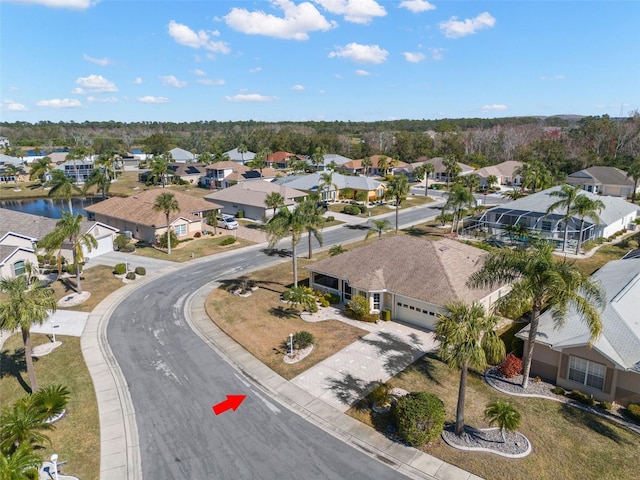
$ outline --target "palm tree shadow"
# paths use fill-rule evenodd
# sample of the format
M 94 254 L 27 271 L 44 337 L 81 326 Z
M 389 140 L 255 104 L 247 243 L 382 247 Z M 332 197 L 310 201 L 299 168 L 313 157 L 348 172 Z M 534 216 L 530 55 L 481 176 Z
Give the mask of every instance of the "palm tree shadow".
M 361 341 L 377 348 L 385 357 L 384 368 L 390 376 L 394 376 L 399 373 L 418 358 L 424 355 L 424 351 L 416 346 L 407 343 L 402 339 L 388 332 L 379 332 L 377 337 L 371 338 L 362 338 Z M 417 346 L 421 344 L 420 340 L 416 337 L 411 338 Z
M 368 394 L 375 384 L 375 382 L 367 382 L 361 379 L 355 377 L 350 374 L 344 374 L 342 379 L 330 377 L 325 378 L 329 385 L 329 389 L 333 391 L 334 395 L 338 398 L 340 402 L 346 405 L 351 406 L 359 400 Z
M 26 372 L 25 352 L 23 346 L 13 351 L 11 354 L 9 350 L 2 350 L 0 353 L 0 379 L 6 376 L 15 377 L 18 382 L 27 394 L 32 393 L 31 387 L 27 384 L 22 376 L 22 372 Z M 34 364 L 38 359 L 34 357 Z
M 416 370 L 422 375 L 437 385 L 441 386 L 442 384 L 438 377 L 435 375 L 436 369 L 435 362 L 439 362 L 440 360 L 436 353 L 432 352 L 428 352 L 422 357 L 416 360 L 411 366 L 412 368 Z M 404 374 L 401 371 L 400 375 Z
M 275 249 L 263 249 L 262 252 L 268 256 L 272 256 L 270 257 L 277 256 L 283 258 L 292 256 L 292 251 L 288 249 L 277 249 L 273 248 Z
M 593 431 L 610 439 L 618 444 L 629 444 L 629 441 L 624 439 L 612 428 L 609 421 L 597 415 L 568 404 L 562 404 L 561 415 L 572 424 L 581 424 Z
M 268 310 L 270 314 L 278 318 L 294 318 L 299 317 L 300 313 L 299 311 L 293 308 L 289 307 L 277 306 L 279 307 L 273 307 Z

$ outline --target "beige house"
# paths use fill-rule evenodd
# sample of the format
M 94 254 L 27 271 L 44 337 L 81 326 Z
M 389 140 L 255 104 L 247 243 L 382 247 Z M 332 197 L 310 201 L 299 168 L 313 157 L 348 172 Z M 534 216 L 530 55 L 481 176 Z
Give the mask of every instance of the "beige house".
M 156 211 L 153 207 L 159 194 L 167 192 L 174 195 L 179 205 L 179 210 L 169 214 L 169 226 L 175 233 L 178 239 L 192 237 L 197 233 L 202 232 L 204 219 L 207 213 L 220 208 L 220 205 L 179 192 L 168 189 L 151 189 L 129 197 L 114 197 L 85 208 L 90 220 L 94 220 L 117 227 L 122 233 L 129 232 L 133 238 L 152 244 L 156 243 L 159 236 L 165 233 L 167 229 L 166 215 L 161 211 Z
M 38 261 L 35 251 L 35 239 L 24 235 L 9 232 L 0 237 L 0 278 L 13 278 L 25 274 L 27 262 L 37 265 Z
M 593 166 L 568 175 L 566 179 L 566 183 L 576 186 L 580 186 L 585 191 L 601 195 L 620 197 L 625 199 L 633 193 L 634 189 L 634 181 L 628 177 L 627 173 L 615 167 L 603 166 Z M 640 184 L 636 187 L 636 194 L 640 189 Z
M 394 174 L 395 168 L 400 168 L 405 166 L 408 164 L 402 161 L 383 155 L 374 155 L 368 158 L 371 162 L 371 166 L 367 169 L 363 164 L 363 159 L 351 160 L 340 165 L 339 170 L 352 174 L 363 174 L 377 176 L 384 176 L 390 173 Z M 386 161 L 386 167 L 384 170 L 380 168 L 380 161 L 383 157 Z
M 392 319 L 431 330 L 435 329 L 438 314 L 445 312 L 445 305 L 453 301 L 480 302 L 488 311 L 496 300 L 508 290 L 507 286 L 494 289 L 472 289 L 467 287 L 466 283 L 470 275 L 481 268 L 483 257 L 487 254 L 483 250 L 449 239 L 445 239 L 435 242 L 407 236 L 391 236 L 376 240 L 372 240 L 370 244 L 315 263 L 307 267 L 310 273 L 310 284 L 313 288 L 338 294 L 345 302 L 358 295 L 368 298 L 371 314 L 386 309 L 390 310 Z
M 488 187 L 488 178 L 492 175 L 496 177 L 498 183 L 493 186 L 520 186 L 522 181 L 521 176 L 514 173 L 520 168 L 522 168 L 523 163 L 518 161 L 509 160 L 498 164 L 485 167 L 475 171 L 473 173 L 479 176 L 482 182 L 482 187 Z
M 587 327 L 576 310 L 570 310 L 562 327 L 556 328 L 551 314 L 547 312 L 541 316 L 532 361 L 531 374 L 551 381 L 568 390 L 579 390 L 592 396 L 598 400 L 626 404 L 640 402 L 640 315 L 638 311 L 640 295 L 640 258 L 631 258 L 610 262 L 595 273 L 593 277 L 600 282 L 606 293 L 607 305 L 602 313 L 603 331 L 590 347 L 590 335 Z M 525 351 L 530 328 L 526 327 L 516 335 L 525 341 Z

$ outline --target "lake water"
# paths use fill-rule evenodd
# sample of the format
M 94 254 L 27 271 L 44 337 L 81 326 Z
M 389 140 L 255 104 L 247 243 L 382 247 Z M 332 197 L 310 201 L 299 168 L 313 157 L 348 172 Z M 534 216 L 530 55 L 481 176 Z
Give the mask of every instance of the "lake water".
M 62 210 L 68 211 L 68 203 L 66 200 L 46 198 L 41 198 L 37 199 L 0 200 L 0 208 L 4 208 L 31 214 L 57 219 L 62 217 Z M 86 216 L 85 207 L 102 201 L 102 197 L 88 197 L 84 198 L 72 198 L 73 214 L 81 213 Z

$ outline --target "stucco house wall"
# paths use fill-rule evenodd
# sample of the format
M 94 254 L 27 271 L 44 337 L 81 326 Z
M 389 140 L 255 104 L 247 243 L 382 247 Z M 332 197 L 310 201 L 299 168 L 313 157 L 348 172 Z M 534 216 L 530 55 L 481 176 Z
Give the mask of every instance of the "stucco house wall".
M 6 256 L 6 258 L 0 258 L 0 278 L 15 278 L 15 269 L 16 263 L 23 262 L 29 262 L 37 265 L 38 262 L 36 254 L 31 250 L 23 247 L 15 247 L 14 251 Z M 0 251 L 8 251 L 10 247 L 3 247 Z

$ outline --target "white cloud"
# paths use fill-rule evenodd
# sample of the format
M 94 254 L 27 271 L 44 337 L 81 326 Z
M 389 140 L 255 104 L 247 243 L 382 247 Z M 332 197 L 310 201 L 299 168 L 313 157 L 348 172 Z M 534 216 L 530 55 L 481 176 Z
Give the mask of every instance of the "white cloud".
M 419 13 L 436 9 L 434 5 L 429 2 L 425 0 L 403 0 L 399 5 L 401 8 L 405 8 L 409 10 L 414 13 Z
M 83 9 L 86 9 L 97 4 L 101 0 L 14 0 L 14 2 L 20 3 L 37 4 L 53 8 Z
M 76 80 L 76 84 L 80 86 L 78 87 L 88 92 L 97 93 L 113 92 L 117 92 L 118 90 L 114 83 L 99 75 L 92 74 L 86 77 L 81 77 Z
M 141 84 L 143 83 L 143 79 L 140 77 L 136 77 L 134 80 L 134 84 Z
M 367 76 L 371 75 L 371 73 L 365 70 L 361 69 L 356 69 L 358 70 L 355 70 L 356 75 L 361 76 Z
M 254 67 L 256 68 L 249 69 L 249 73 L 257 73 L 261 71 L 262 71 L 262 67 Z
M 319 4 L 326 10 L 331 13 L 339 15 L 344 15 L 344 19 L 348 22 L 359 24 L 367 24 L 371 22 L 374 17 L 383 17 L 387 15 L 386 9 L 374 0 L 314 0 L 318 4 Z
M 210 34 L 214 36 L 218 36 L 219 32 L 210 32 L 208 33 L 203 30 L 196 32 L 186 25 L 180 24 L 172 20 L 168 26 L 168 33 L 178 44 L 197 49 L 203 48 L 212 52 L 227 54 L 231 51 L 227 43 L 220 41 L 216 41 L 210 40 Z
M 141 97 L 136 98 L 139 102 L 146 103 L 165 103 L 169 102 L 169 99 L 165 97 L 145 96 Z
M 197 83 L 207 85 L 214 85 L 218 86 L 226 84 L 224 83 L 226 82 L 222 79 L 215 80 L 206 78 L 207 79 L 200 79 L 196 80 Z
M 377 45 L 364 45 L 355 43 L 351 43 L 343 47 L 337 47 L 337 50 L 330 53 L 328 58 L 340 57 L 348 59 L 357 63 L 369 63 L 380 64 L 387 60 L 388 52 Z
M 548 76 L 541 76 L 541 80 L 545 81 L 548 80 L 564 80 L 565 78 L 566 77 L 562 74 L 556 74 L 558 75 Z
M 303 2 L 297 5 L 289 0 L 270 0 L 273 6 L 283 11 L 285 17 L 278 17 L 260 10 L 251 12 L 246 9 L 234 7 L 224 18 L 227 26 L 242 33 L 254 35 L 263 35 L 282 39 L 307 40 L 311 31 L 326 31 L 335 27 L 335 23 L 328 22 L 322 14 L 318 11 L 314 5 L 308 2 Z
M 160 80 L 161 79 L 164 86 L 171 86 L 177 88 L 181 88 L 187 85 L 187 81 L 182 81 L 176 78 L 176 77 L 172 75 L 169 75 L 165 76 L 160 76 Z
M 474 18 L 470 19 L 466 19 L 463 21 L 458 20 L 455 16 L 446 21 L 439 23 L 439 26 L 447 38 L 458 38 L 477 33 L 480 30 L 491 28 L 496 25 L 496 19 L 486 11 Z
M 99 97 L 97 97 L 90 96 L 86 98 L 87 101 L 91 103 L 117 103 L 118 99 L 115 97 L 97 98 Z
M 239 94 L 234 96 L 226 96 L 223 98 L 227 101 L 240 103 L 241 102 L 269 102 L 274 101 L 277 97 L 265 96 L 257 94 Z
M 294 85 L 290 88 L 293 90 L 300 91 L 304 90 L 304 86 L 297 84 L 298 85 Z
M 443 53 L 445 50 L 441 48 L 429 48 L 429 51 L 433 60 L 442 60 L 443 58 Z
M 110 64 L 111 62 L 107 57 L 99 58 L 90 57 L 89 55 L 85 54 L 83 54 L 83 59 L 91 63 L 101 66 L 106 66 Z
M 37 102 L 36 105 L 41 107 L 62 108 L 77 108 L 82 106 L 82 103 L 78 100 L 72 99 L 68 99 L 58 99 L 42 100 Z
M 84 95 L 87 93 L 85 89 L 77 87 L 70 91 L 71 94 L 80 95 Z
M 28 108 L 23 104 L 16 102 L 6 99 L 8 100 L 2 100 L 0 103 L 0 109 L 2 110 L 13 111 L 28 111 Z
M 195 69 L 190 72 L 197 76 L 206 76 L 206 73 L 203 71 L 199 69 Z
M 508 110 L 507 106 L 503 104 L 493 104 L 489 105 L 486 105 L 482 106 L 481 110 L 487 112 L 492 111 L 503 111 Z
M 424 54 L 419 52 L 416 53 L 412 52 L 403 52 L 403 54 L 405 58 L 405 60 L 411 63 L 417 63 L 422 62 L 426 58 Z

